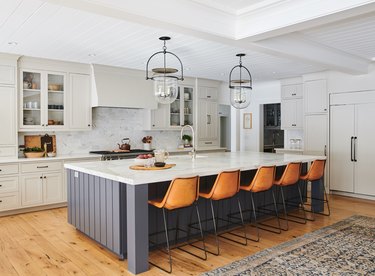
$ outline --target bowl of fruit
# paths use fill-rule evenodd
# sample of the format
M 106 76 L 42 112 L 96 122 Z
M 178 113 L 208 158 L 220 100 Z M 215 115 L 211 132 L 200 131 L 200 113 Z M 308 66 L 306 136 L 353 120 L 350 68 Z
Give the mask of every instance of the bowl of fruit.
M 134 160 L 135 164 L 139 166 L 143 166 L 148 165 L 152 166 L 152 165 L 154 158 L 152 154 L 139 154 Z

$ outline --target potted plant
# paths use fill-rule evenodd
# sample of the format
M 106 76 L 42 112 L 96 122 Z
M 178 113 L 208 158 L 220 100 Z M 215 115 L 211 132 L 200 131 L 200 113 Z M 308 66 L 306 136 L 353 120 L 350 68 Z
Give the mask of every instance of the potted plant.
M 26 158 L 39 158 L 44 156 L 45 155 L 45 151 L 42 148 L 38 147 L 31 147 L 33 148 L 26 147 L 23 151 Z
M 182 136 L 182 140 L 184 141 L 184 147 L 191 147 L 192 136 L 186 134 Z
M 142 139 L 144 150 L 151 150 L 152 136 L 146 136 L 142 138 Z

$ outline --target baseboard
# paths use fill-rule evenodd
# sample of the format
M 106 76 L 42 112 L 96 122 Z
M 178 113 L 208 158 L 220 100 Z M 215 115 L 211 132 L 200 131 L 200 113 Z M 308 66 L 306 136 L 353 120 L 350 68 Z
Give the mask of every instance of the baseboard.
M 375 200 L 375 196 L 373 196 L 358 194 L 352 193 L 339 191 L 335 191 L 331 190 L 330 193 L 336 195 L 340 195 L 350 197 L 364 199 L 371 200 Z
M 0 212 L 0 217 L 8 216 L 13 215 L 19 214 L 32 212 L 45 210 L 57 208 L 66 207 L 67 205 L 66 201 L 62 203 L 53 204 L 47 205 L 39 206 L 23 208 L 5 211 Z

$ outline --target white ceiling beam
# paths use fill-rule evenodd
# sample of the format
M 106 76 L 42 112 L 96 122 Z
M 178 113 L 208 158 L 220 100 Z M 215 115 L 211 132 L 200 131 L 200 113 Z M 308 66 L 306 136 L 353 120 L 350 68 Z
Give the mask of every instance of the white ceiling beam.
M 242 39 L 246 38 L 251 41 L 255 41 L 269 38 L 323 25 L 373 12 L 375 11 L 375 0 L 302 0 L 291 0 L 289 1 L 281 1 L 270 6 L 252 11 L 238 17 L 237 22 L 236 39 Z
M 280 55 L 289 57 L 289 58 L 306 62 L 310 64 L 322 66 L 328 69 L 341 71 L 352 74 L 363 74 L 368 73 L 368 69 L 370 61 L 338 50 L 309 40 L 303 35 L 295 33 L 288 35 L 272 38 L 266 40 L 258 41 L 256 44 L 261 47 L 268 49 L 276 54 L 279 53 Z

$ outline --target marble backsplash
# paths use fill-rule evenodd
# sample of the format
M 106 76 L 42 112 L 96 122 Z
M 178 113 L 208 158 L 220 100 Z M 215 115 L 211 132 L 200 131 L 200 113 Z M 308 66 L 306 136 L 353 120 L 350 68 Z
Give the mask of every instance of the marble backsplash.
M 141 140 L 144 136 L 153 136 L 152 146 L 153 148 L 176 149 L 180 141 L 180 131 L 144 131 L 144 110 L 140 109 L 106 108 L 93 108 L 92 112 L 93 120 L 93 126 L 91 131 L 69 132 L 57 132 L 52 134 L 56 135 L 57 150 L 58 154 L 87 153 L 91 150 L 112 150 L 118 148 L 117 143 L 121 143 L 121 140 L 126 137 L 130 139 L 131 148 L 143 149 L 143 144 Z M 23 145 L 23 136 L 18 138 Z

